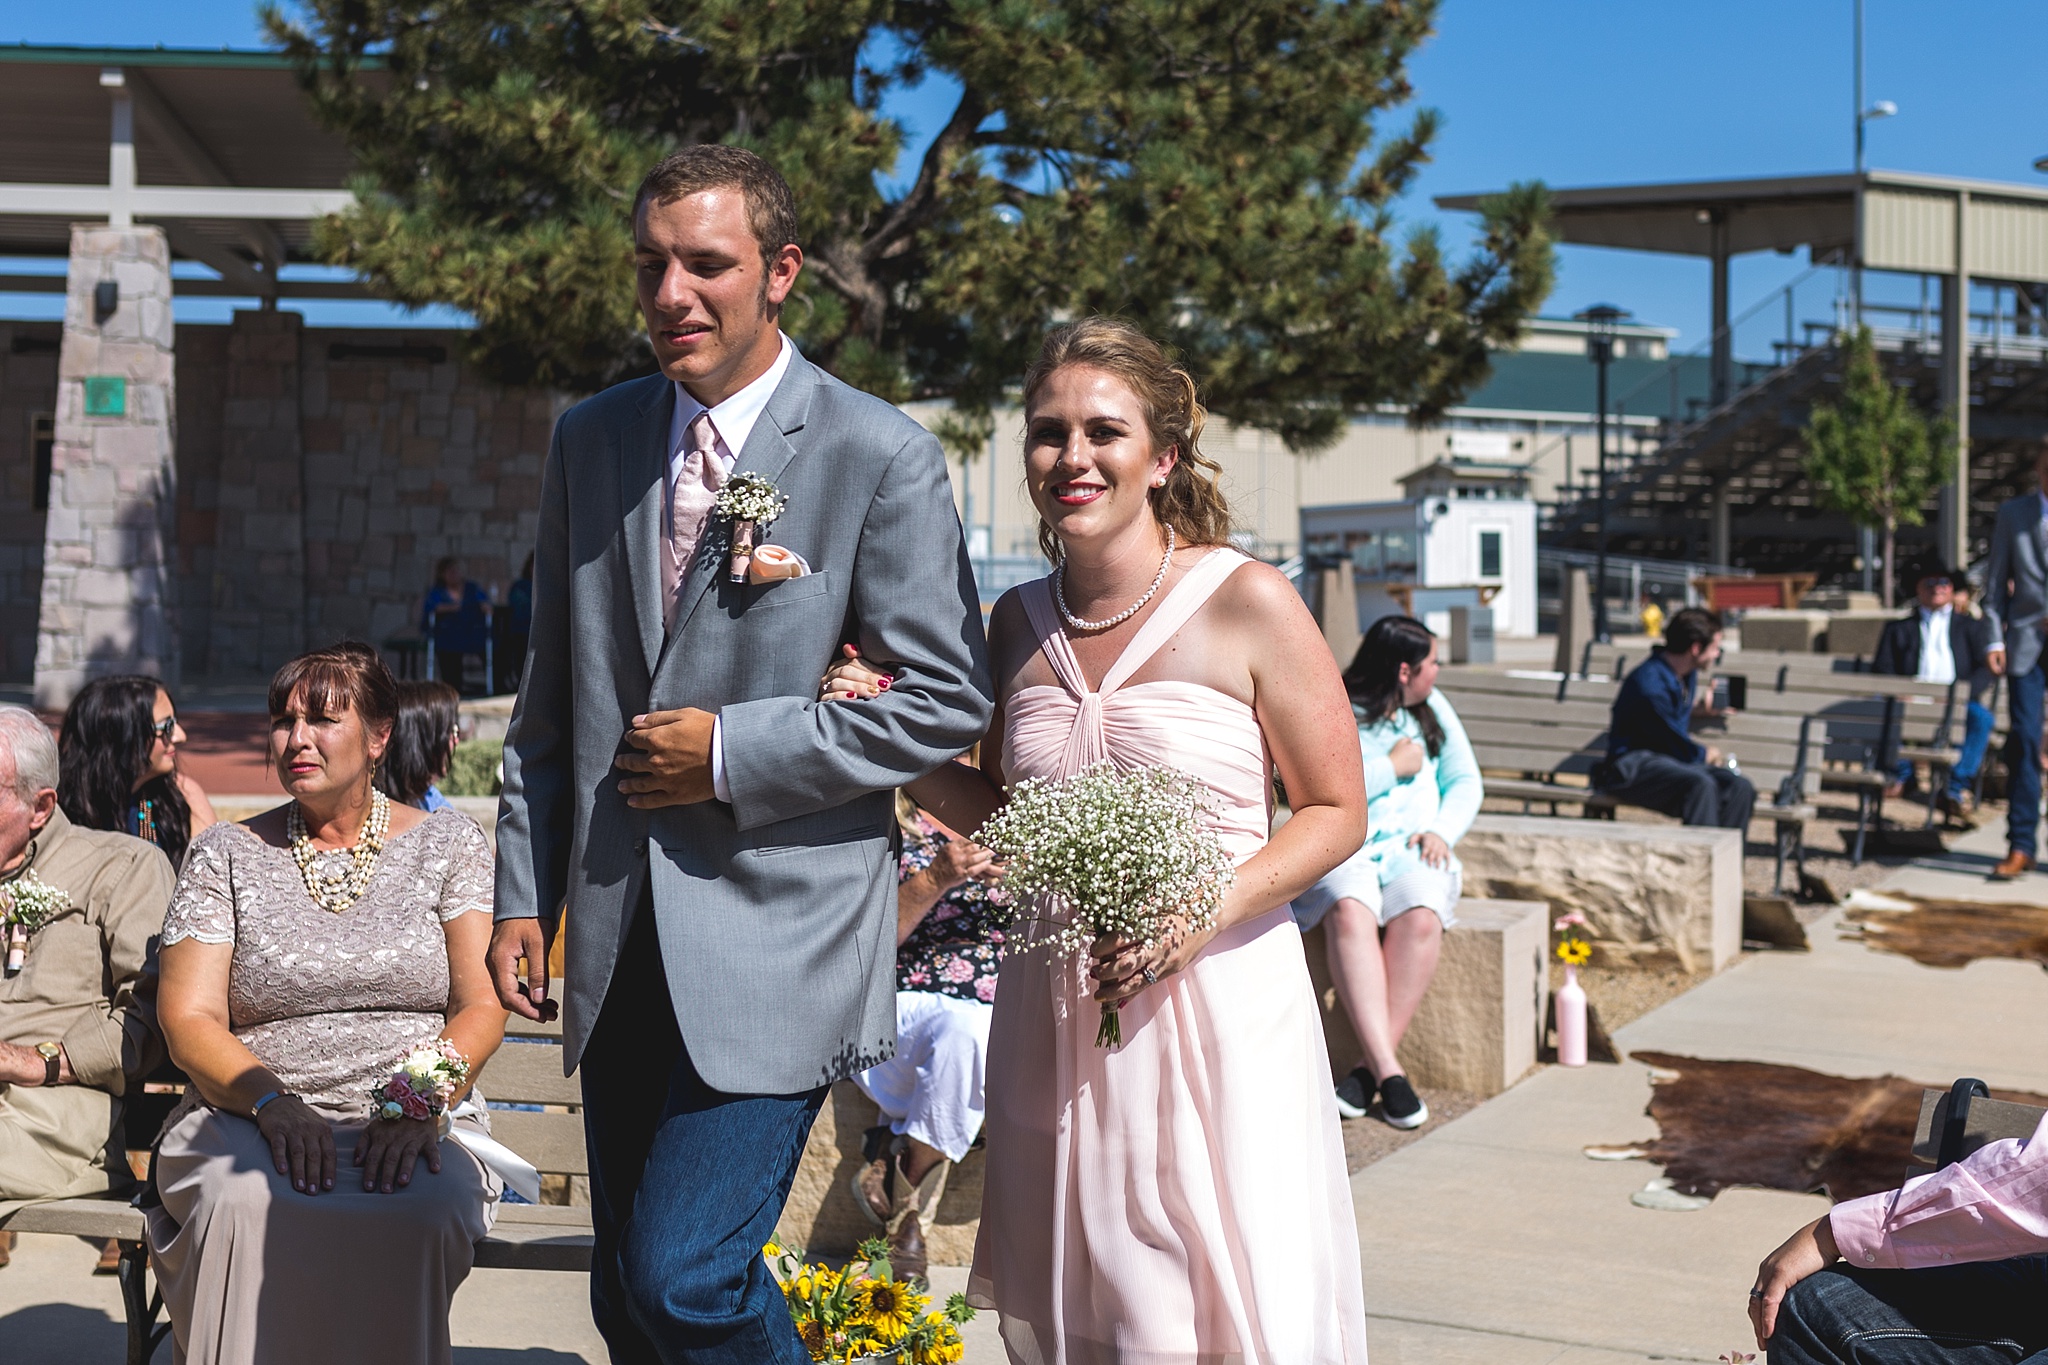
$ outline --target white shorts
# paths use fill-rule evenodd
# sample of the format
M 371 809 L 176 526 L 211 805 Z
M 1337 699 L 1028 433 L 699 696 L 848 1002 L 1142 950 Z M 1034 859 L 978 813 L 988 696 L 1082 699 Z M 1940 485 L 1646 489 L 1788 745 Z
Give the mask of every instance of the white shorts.
M 896 996 L 898 1038 L 896 1056 L 853 1077 L 858 1085 L 875 1101 L 892 1131 L 936 1149 L 953 1161 L 962 1159 L 980 1132 L 985 1112 L 984 1071 L 993 1005 L 929 992 L 899 991 Z

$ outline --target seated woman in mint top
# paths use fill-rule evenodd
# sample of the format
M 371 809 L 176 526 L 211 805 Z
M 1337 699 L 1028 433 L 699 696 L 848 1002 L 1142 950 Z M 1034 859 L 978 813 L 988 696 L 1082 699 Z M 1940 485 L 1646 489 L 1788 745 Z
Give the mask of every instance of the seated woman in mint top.
M 1428 1111 L 1403 1072 L 1396 1052 L 1437 968 L 1443 930 L 1453 925 L 1462 887 L 1462 869 L 1452 850 L 1479 812 L 1483 791 L 1473 751 L 1454 709 L 1434 687 L 1438 666 L 1436 638 L 1421 621 L 1397 614 L 1373 622 L 1344 677 L 1358 721 L 1368 798 L 1368 836 L 1364 845 L 1292 904 L 1303 932 L 1328 918 L 1327 949 L 1333 983 L 1366 1056 L 1337 1086 L 1337 1108 L 1347 1119 L 1365 1116 L 1377 1092 L 1384 1121 L 1409 1130 L 1427 1121 Z

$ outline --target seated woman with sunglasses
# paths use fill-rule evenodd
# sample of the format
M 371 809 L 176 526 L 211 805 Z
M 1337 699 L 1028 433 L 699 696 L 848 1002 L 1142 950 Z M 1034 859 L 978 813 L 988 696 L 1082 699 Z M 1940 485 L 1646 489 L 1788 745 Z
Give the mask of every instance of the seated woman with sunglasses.
M 201 785 L 178 769 L 178 746 L 186 740 L 171 696 L 156 678 L 113 675 L 85 684 L 65 712 L 58 741 L 60 760 L 59 803 L 69 820 L 80 827 L 135 835 L 159 847 L 177 868 L 192 838 L 216 822 L 215 813 Z

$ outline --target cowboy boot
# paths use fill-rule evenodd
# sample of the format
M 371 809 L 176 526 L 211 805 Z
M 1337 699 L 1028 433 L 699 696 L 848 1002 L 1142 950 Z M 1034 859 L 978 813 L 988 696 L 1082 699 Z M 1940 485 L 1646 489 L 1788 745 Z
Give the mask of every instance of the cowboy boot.
M 905 1139 L 888 1134 L 885 1128 L 879 1133 L 883 1141 L 867 1143 L 867 1161 L 855 1175 L 851 1189 L 856 1205 L 867 1220 L 879 1228 L 888 1228 L 894 1210 L 897 1179 L 897 1155 L 903 1148 Z
M 935 1225 L 938 1206 L 943 1194 L 952 1163 L 941 1157 L 914 1186 L 902 1171 L 895 1172 L 901 1178 L 897 1198 L 888 1226 L 891 1267 L 898 1279 L 927 1279 L 928 1263 L 923 1229 Z

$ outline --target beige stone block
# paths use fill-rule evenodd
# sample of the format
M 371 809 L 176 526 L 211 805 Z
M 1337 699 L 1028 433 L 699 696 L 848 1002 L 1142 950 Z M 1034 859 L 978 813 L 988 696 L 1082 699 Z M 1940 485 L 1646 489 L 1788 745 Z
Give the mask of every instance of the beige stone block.
M 1832 655 L 1859 656 L 1874 657 L 1883 628 L 1900 614 L 1880 611 L 1860 612 L 1843 611 L 1831 613 L 1827 639 L 1827 652 Z
M 876 1106 L 851 1081 L 833 1084 L 810 1135 L 776 1234 L 781 1243 L 819 1255 L 844 1256 L 879 1230 L 861 1214 L 850 1191 L 860 1167 L 863 1132 L 880 1121 Z M 941 1265 L 970 1265 L 981 1206 L 983 1151 L 974 1149 L 951 1172 L 934 1227 L 925 1230 L 929 1261 Z
M 1746 651 L 1777 651 L 1803 653 L 1815 652 L 1830 623 L 1830 614 L 1821 611 L 1754 609 L 1744 614 L 1741 627 L 1742 648 Z
M 1445 936 L 1437 971 L 1398 1052 L 1409 1076 L 1416 1084 L 1491 1096 L 1513 1085 L 1535 1065 L 1547 978 L 1548 907 L 1541 902 L 1468 899 L 1459 902 L 1456 924 Z M 1334 1080 L 1355 1065 L 1363 1053 L 1349 1019 L 1338 999 L 1328 971 L 1326 927 L 1319 925 L 1304 935 L 1304 948 L 1322 1017 Z
M 1742 900 L 1742 835 L 1738 831 L 1646 823 L 1482 814 L 1458 847 L 1467 891 L 1496 898 L 1545 901 L 1556 911 L 1577 910 L 1587 916 L 1596 944 L 1609 957 L 1672 965 L 1700 974 L 1717 969 L 1740 951 Z

